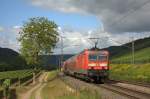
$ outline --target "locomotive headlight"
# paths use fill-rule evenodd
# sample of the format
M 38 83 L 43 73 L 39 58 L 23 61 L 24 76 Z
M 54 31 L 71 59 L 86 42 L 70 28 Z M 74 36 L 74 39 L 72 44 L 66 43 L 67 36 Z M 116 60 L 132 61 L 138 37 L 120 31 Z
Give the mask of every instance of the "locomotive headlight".
M 107 64 L 106 63 L 102 63 L 102 64 L 99 65 L 101 66 L 107 66 Z
M 96 66 L 96 64 L 95 63 L 92 63 L 88 64 L 88 66 Z

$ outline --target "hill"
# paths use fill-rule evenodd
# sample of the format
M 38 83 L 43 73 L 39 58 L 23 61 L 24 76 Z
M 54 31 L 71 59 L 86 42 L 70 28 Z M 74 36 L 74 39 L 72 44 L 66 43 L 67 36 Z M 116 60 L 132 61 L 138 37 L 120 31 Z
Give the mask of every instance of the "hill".
M 60 66 L 61 55 L 42 55 L 41 58 L 42 66 L 44 66 L 44 68 L 49 69 L 53 69 L 58 68 L 59 64 Z M 63 57 L 63 61 L 64 61 L 69 58 L 73 56 L 73 54 L 64 54 Z
M 132 52 L 131 48 L 123 47 L 126 46 L 131 47 L 132 43 L 128 43 L 124 45 L 115 47 L 111 47 L 110 48 L 109 51 L 110 49 L 111 55 L 111 63 L 113 63 L 109 65 L 111 66 L 110 73 L 110 79 L 121 80 L 123 80 L 131 82 L 135 82 L 135 83 L 139 82 L 146 83 L 150 83 L 150 37 L 142 39 L 140 39 L 135 41 L 135 56 L 134 54 L 135 60 L 134 64 L 130 64 L 133 62 L 132 59 Z M 111 48 L 114 50 L 111 50 Z
M 7 48 L 1 48 L 0 46 L 0 71 L 16 70 L 25 69 L 29 68 L 31 67 L 27 66 L 25 60 L 21 57 L 19 53 L 11 49 Z M 42 62 L 41 65 L 45 67 L 43 68 L 49 69 L 53 69 L 58 68 L 58 67 L 60 63 L 60 61 L 61 55 L 42 55 L 41 58 L 42 59 L 41 62 Z M 63 55 L 63 60 L 65 60 L 74 55 L 70 54 L 65 54 L 67 55 Z
M 25 67 L 26 63 L 24 59 L 21 58 L 23 57 L 20 57 L 19 53 L 18 53 L 15 51 L 11 49 L 7 48 L 1 48 L 0 46 L 0 71 L 14 70 L 23 69 Z
M 111 53 L 110 54 L 112 62 L 120 62 L 131 63 L 132 59 L 132 42 L 129 42 L 129 43 L 119 46 L 112 46 L 104 49 L 107 50 Z M 137 40 L 134 41 L 135 45 L 134 43 L 135 47 L 135 62 L 138 62 L 136 63 L 141 62 L 139 63 L 144 62 L 150 62 L 150 53 L 149 55 L 150 51 L 150 37 L 146 38 Z

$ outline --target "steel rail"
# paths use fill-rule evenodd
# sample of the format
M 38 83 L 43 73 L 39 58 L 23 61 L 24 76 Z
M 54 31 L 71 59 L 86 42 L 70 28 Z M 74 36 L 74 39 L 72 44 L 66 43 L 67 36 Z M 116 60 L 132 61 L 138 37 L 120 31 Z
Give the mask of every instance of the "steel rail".
M 149 99 L 150 98 L 150 94 L 143 92 L 132 89 L 127 88 L 115 85 L 116 84 L 100 84 L 96 86 L 101 87 L 111 91 L 118 94 L 122 95 L 131 99 Z

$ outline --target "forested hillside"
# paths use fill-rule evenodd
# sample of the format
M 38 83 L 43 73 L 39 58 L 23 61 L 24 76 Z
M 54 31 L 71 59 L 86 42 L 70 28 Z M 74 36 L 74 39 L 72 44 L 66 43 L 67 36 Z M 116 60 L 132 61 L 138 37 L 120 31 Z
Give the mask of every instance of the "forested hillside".
M 24 59 L 19 55 L 20 54 L 15 51 L 11 49 L 7 48 L 0 48 L 0 71 L 15 70 L 21 69 L 28 68 L 26 65 L 26 63 Z
M 59 64 L 60 66 L 61 55 L 45 55 L 41 56 L 42 61 L 41 59 L 42 65 L 43 66 L 45 67 L 43 68 L 49 69 L 53 69 L 58 68 Z M 64 54 L 63 57 L 63 61 L 64 61 L 74 55 L 72 54 Z

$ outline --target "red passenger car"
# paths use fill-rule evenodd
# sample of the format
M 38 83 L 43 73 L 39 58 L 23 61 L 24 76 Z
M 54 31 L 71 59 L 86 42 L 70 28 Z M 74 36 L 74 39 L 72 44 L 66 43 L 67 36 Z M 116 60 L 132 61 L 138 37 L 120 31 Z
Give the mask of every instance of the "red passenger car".
M 108 78 L 109 62 L 109 52 L 104 50 L 89 50 L 87 49 L 85 50 L 79 54 L 72 57 L 65 61 L 63 67 L 65 73 L 68 74 L 69 74 L 91 80 L 91 79 L 95 81 L 103 80 L 107 78 Z

